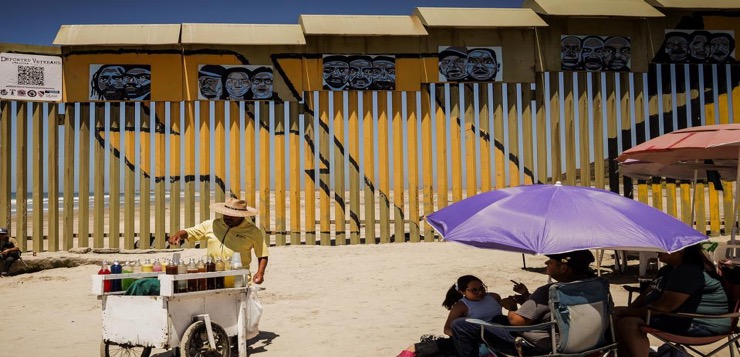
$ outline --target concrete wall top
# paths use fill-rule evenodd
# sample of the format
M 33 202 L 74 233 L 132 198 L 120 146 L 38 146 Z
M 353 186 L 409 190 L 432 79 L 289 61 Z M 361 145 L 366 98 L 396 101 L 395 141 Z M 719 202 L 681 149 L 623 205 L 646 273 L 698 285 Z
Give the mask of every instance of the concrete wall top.
M 664 16 L 661 12 L 652 7 L 643 0 L 570 0 L 566 1 L 558 0 L 525 0 L 521 7 L 530 8 L 541 15 L 560 16 L 585 16 L 608 17 L 660 17 Z
M 53 43 L 53 44 L 66 46 L 87 45 L 113 46 L 118 45 L 175 45 L 180 43 L 180 24 L 157 25 L 149 24 L 138 24 L 136 25 L 62 25 Z
M 448 8 L 426 7 L 417 7 L 414 11 L 413 15 L 419 18 L 425 27 L 431 27 L 478 28 L 512 28 L 535 27 L 545 27 L 549 25 L 531 9 L 527 8 L 502 9 L 492 8 Z
M 306 42 L 301 25 L 255 24 L 204 24 L 187 23 L 182 25 L 181 44 L 208 44 L 231 45 L 305 45 Z
M 379 16 L 365 15 L 361 16 L 357 15 L 299 15 L 299 21 L 306 36 L 315 35 L 360 36 L 426 36 L 427 32 L 419 19 L 414 16 Z

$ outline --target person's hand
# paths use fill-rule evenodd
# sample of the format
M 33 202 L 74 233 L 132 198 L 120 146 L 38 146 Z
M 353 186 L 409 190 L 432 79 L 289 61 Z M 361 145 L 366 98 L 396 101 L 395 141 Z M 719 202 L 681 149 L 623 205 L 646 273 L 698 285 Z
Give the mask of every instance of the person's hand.
M 8 249 L 3 249 L 1 253 L 3 257 L 7 255 L 8 253 Z
M 255 284 L 261 284 L 264 280 L 263 274 L 258 272 L 258 273 L 255 274 L 252 279 Z
M 179 236 L 175 234 L 176 235 L 170 235 L 172 236 L 168 237 L 168 241 L 170 245 L 179 245 L 181 240 Z
M 516 311 L 518 307 L 517 305 L 517 301 L 515 300 L 514 296 L 508 296 L 510 297 L 503 298 L 500 303 L 503 308 L 510 311 Z
M 525 304 L 524 303 L 528 298 L 528 296 L 522 295 L 515 295 L 510 298 L 514 299 L 519 305 Z
M 524 296 L 527 296 L 527 298 L 530 294 L 525 284 L 521 283 L 515 283 L 515 284 L 513 287 L 513 291 Z

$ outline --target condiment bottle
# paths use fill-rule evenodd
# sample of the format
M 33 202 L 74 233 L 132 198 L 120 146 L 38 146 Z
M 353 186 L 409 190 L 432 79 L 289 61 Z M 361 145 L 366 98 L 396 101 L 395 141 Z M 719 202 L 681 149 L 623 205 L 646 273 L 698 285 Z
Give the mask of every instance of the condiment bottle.
M 225 271 L 225 265 L 223 261 L 220 257 L 217 257 L 215 263 L 216 271 L 219 272 Z M 220 289 L 224 288 L 224 277 L 222 276 L 216 278 L 216 289 Z
M 107 261 L 103 261 L 101 267 L 101 268 L 98 273 L 100 275 L 107 275 L 111 274 L 107 264 Z M 106 293 L 111 291 L 111 281 L 109 280 L 104 280 L 103 282 L 104 288 L 104 292 L 107 292 Z

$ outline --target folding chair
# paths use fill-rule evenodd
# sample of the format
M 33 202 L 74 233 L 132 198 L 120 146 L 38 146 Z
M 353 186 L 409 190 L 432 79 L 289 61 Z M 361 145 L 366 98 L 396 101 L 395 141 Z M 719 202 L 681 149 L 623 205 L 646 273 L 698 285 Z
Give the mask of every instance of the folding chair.
M 650 311 L 648 311 L 647 322 L 647 326 L 640 327 L 642 331 L 652 335 L 668 345 L 671 349 L 666 350 L 666 354 L 656 355 L 654 357 L 665 355 L 670 351 L 675 350 L 681 351 L 681 347 L 688 349 L 699 356 L 706 357 L 715 355 L 724 350 L 729 349 L 729 356 L 735 356 L 734 349 L 740 350 L 740 330 L 738 327 L 738 319 L 740 316 L 740 284 L 731 284 L 723 280 L 723 285 L 728 296 L 728 300 L 729 304 L 732 308 L 731 312 L 725 314 L 713 315 L 682 313 L 668 313 L 664 315 L 688 319 L 697 318 L 731 318 L 731 328 L 727 333 L 710 336 L 697 337 L 672 334 L 649 326 L 650 320 Z M 697 346 L 703 346 L 715 343 L 725 339 L 728 340 L 718 347 L 708 353 L 704 354 L 695 348 Z
M 497 355 L 503 354 L 485 340 L 485 329 L 490 328 L 502 329 L 513 332 L 524 332 L 532 330 L 549 330 L 552 342 L 550 351 L 546 353 L 530 354 L 522 351 L 534 351 L 534 346 L 522 337 L 517 337 L 515 344 L 520 356 L 584 356 L 597 355 L 602 356 L 612 352 L 616 353 L 616 343 L 611 315 L 613 305 L 607 280 L 603 278 L 594 278 L 568 283 L 555 283 L 549 287 L 549 304 L 551 312 L 551 321 L 539 324 L 527 326 L 509 326 L 493 324 L 476 319 L 466 319 L 466 321 L 480 325 L 482 338 L 491 353 Z

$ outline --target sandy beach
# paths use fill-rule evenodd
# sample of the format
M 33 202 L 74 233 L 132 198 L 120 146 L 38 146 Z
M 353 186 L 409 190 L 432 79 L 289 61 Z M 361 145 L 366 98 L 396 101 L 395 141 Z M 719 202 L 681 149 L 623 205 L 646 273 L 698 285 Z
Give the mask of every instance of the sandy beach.
M 396 356 L 402 349 L 415 342 L 424 334 L 441 334 L 447 311 L 440 305 L 446 291 L 460 274 L 476 274 L 494 291 L 504 295 L 511 294 L 511 279 L 523 282 L 533 289 L 546 282 L 543 256 L 526 256 L 528 269 L 522 269 L 522 254 L 478 249 L 450 242 L 434 242 L 324 247 L 319 246 L 272 247 L 269 265 L 261 297 L 264 307 L 260 335 L 250 343 L 249 354 L 256 356 Z M 0 299 L 5 306 L 0 331 L 3 354 L 15 356 L 98 356 L 102 330 L 101 304 L 91 292 L 91 276 L 100 268 L 92 263 L 69 268 L 52 269 L 0 279 Z M 65 252 L 45 253 L 24 256 L 24 260 L 83 259 L 91 261 L 101 260 L 167 257 L 172 253 L 132 254 L 77 254 Z M 627 294 L 620 285 L 637 281 L 637 262 L 634 258 L 626 274 L 615 274 L 606 268 L 602 270 L 612 284 L 611 290 L 617 305 L 626 304 Z M 188 249 L 181 252 L 185 258 L 203 256 L 204 250 Z M 154 355 L 167 356 L 172 354 L 156 349 Z M 604 266 L 612 264 L 608 253 Z M 654 265 L 649 272 L 655 274 Z

